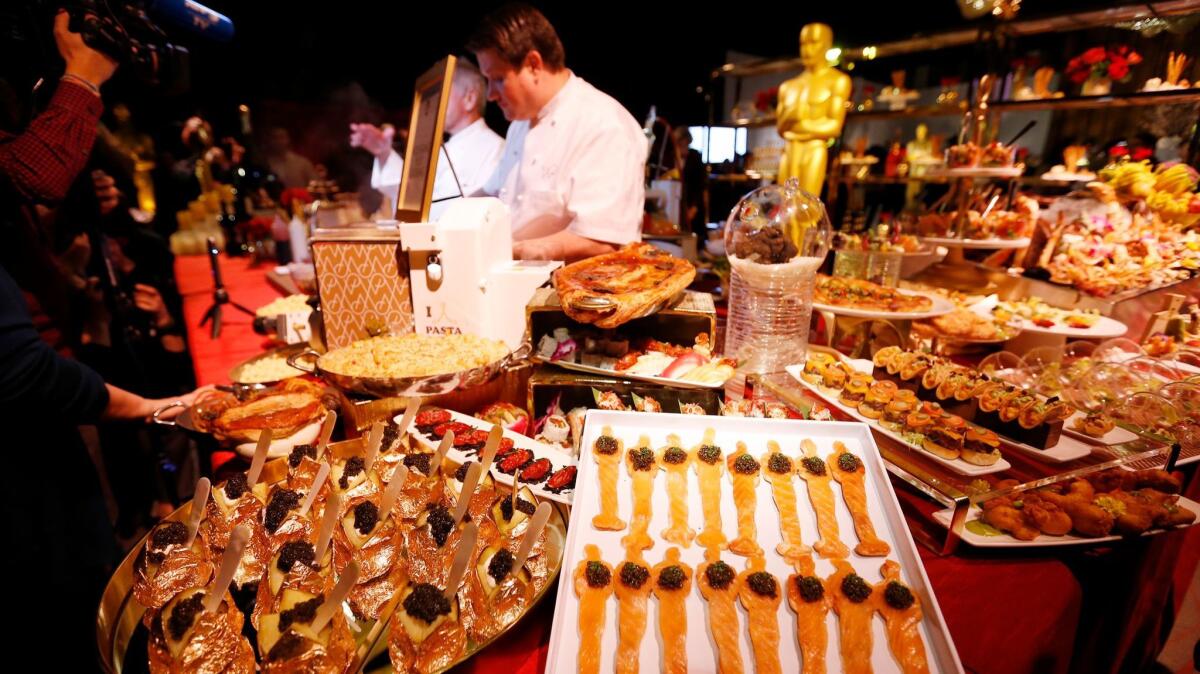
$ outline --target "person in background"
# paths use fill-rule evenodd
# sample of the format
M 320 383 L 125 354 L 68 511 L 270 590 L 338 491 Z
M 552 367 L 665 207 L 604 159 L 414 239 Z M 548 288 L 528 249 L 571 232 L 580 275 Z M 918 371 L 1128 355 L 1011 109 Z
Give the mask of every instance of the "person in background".
M 117 555 L 96 472 L 76 427 L 102 420 L 143 420 L 168 401 L 147 399 L 106 383 L 93 370 L 59 354 L 40 336 L 21 289 L 9 272 L 10 250 L 5 250 L 0 270 L 0 427 L 4 427 L 6 469 L 0 473 L 0 527 L 7 547 L 0 564 L 2 577 L 20 580 L 7 586 L 9 605 L 20 608 L 20 618 L 6 626 L 6 637 L 34 652 L 54 652 L 55 667 L 65 671 L 96 671 L 95 651 L 81 646 L 95 641 L 95 610 Z M 99 87 L 114 74 L 117 62 L 87 46 L 79 34 L 69 31 L 67 13 L 61 12 L 55 17 L 54 38 L 67 67 L 46 109 L 18 134 L 0 133 L 0 234 L 9 249 L 17 231 L 34 231 L 39 225 L 35 209 L 61 200 L 87 160 L 102 109 Z M 190 405 L 198 391 L 177 398 Z
M 503 154 L 504 140 L 489 127 L 483 117 L 487 101 L 486 84 L 479 70 L 468 61 L 458 60 L 455 67 L 450 97 L 447 102 L 444 128 L 451 138 L 443 144 L 444 154 L 449 156 L 450 162 L 438 160 L 430 216 L 434 221 L 451 199 L 477 193 L 495 171 Z M 387 199 L 391 211 L 395 209 L 403 168 L 403 158 L 393 147 L 394 127 L 379 128 L 373 125 L 351 123 L 351 147 L 361 147 L 375 156 L 370 185 Z
M 682 182 L 681 230 L 695 232 L 698 244 L 702 249 L 708 236 L 707 222 L 708 204 L 708 175 L 700 152 L 690 147 L 693 139 L 687 127 L 681 126 L 674 129 L 673 133 L 680 162 L 680 178 Z
M 486 16 L 467 43 L 488 82 L 488 99 L 497 101 L 510 124 L 502 163 L 483 188 L 484 193 L 497 196 L 512 209 L 515 258 L 572 261 L 616 250 L 619 246 L 640 240 L 640 227 L 644 206 L 644 167 L 649 146 L 640 125 L 622 105 L 566 68 L 564 49 L 556 30 L 541 12 L 526 4 L 509 4 Z
M 289 132 L 285 128 L 275 127 L 268 131 L 265 148 L 266 160 L 269 168 L 276 176 L 284 188 L 306 188 L 311 180 L 316 179 L 316 171 L 312 161 L 291 150 L 291 141 Z

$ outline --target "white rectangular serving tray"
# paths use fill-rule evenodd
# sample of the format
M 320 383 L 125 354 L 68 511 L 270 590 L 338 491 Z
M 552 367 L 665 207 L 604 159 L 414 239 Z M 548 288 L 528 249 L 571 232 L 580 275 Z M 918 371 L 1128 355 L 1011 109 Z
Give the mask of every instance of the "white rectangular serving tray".
M 825 422 L 599 411 L 588 411 L 582 442 L 575 502 L 571 516 L 547 662 L 546 672 L 576 672 L 579 643 L 578 602 L 572 577 L 587 544 L 597 544 L 605 561 L 615 566 L 626 558 L 620 540 L 628 531 L 599 531 L 590 522 L 599 509 L 597 472 L 590 448 L 607 425 L 627 448 L 636 447 L 641 435 L 647 435 L 653 448 L 664 447 L 670 434 L 676 434 L 685 449 L 700 444 L 706 429 L 711 428 L 724 456 L 736 450 L 738 440 L 758 459 L 767 452 L 769 439 L 778 442 L 782 451 L 794 459 L 801 457 L 800 442 L 806 438 L 813 440 L 822 459 L 832 453 L 836 439 L 863 460 L 867 473 L 868 507 L 878 536 L 890 543 L 892 550 L 886 558 L 850 555 L 848 561 L 864 579 L 873 584 L 881 581 L 880 566 L 888 558 L 901 565 L 903 579 L 920 599 L 924 614 L 921 628 L 931 672 L 963 672 L 961 664 L 868 426 L 859 423 Z M 690 672 L 715 672 L 715 648 L 708 626 L 707 605 L 694 581 L 687 605 L 687 648 Z M 782 537 L 769 482 L 759 481 L 756 513 L 758 542 L 766 552 L 766 569 L 784 584 L 794 571 L 774 549 Z M 649 566 L 662 560 L 669 545 L 659 535 L 667 526 L 668 497 L 662 472 L 655 477 L 649 532 L 655 544 L 642 555 Z M 784 597 L 779 609 L 780 654 L 783 671 L 801 671 L 795 616 Z M 649 672 L 661 670 L 661 639 L 658 629 L 659 607 L 652 595 L 640 655 L 640 670 Z M 609 599 L 601 645 L 601 672 L 612 672 L 617 645 L 618 602 L 614 596 Z M 803 541 L 808 546 L 817 540 L 816 522 L 803 479 L 793 477 Z M 882 617 L 874 617 L 872 663 L 876 672 L 900 672 L 888 648 Z M 727 471 L 722 481 L 722 523 L 726 538 L 736 537 L 736 510 Z M 858 541 L 839 486 L 834 486 L 841 540 L 852 550 Z M 827 622 L 829 672 L 841 671 L 837 619 L 831 610 Z M 698 531 L 704 526 L 695 471 L 688 479 L 689 525 Z M 753 656 L 744 609 L 738 606 L 741 655 L 747 672 L 753 671 Z M 628 521 L 632 511 L 630 478 L 622 466 L 618 483 L 619 514 Z M 704 561 L 704 551 L 695 543 L 682 550 L 682 561 L 694 568 Z M 745 569 L 746 559 L 724 550 L 720 557 L 740 573 Z M 832 562 L 816 556 L 816 573 L 824 579 L 834 572 Z

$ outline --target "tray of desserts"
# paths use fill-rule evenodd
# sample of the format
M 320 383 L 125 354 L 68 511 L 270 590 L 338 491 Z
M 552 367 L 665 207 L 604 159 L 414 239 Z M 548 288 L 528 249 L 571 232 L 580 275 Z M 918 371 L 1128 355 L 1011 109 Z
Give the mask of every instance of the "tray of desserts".
M 985 495 L 970 506 L 961 539 L 974 547 L 1002 548 L 1074 546 L 1117 541 L 1134 537 L 1144 537 L 1195 524 L 1200 505 L 1180 495 L 1182 484 L 1180 478 L 1159 469 L 1130 470 L 1122 466 L 1041 488 L 1017 492 L 1005 490 L 1016 485 L 1013 480 L 999 482 L 991 496 Z M 942 526 L 949 527 L 952 519 L 952 508 L 934 513 L 934 517 Z
M 515 431 L 504 429 L 494 459 L 495 481 L 510 488 L 516 482 L 539 497 L 570 505 L 576 479 L 576 462 L 569 443 L 570 428 L 566 421 L 561 419 L 547 419 L 543 441 L 538 441 Z M 419 412 L 415 419 L 412 436 L 419 445 L 432 452 L 444 438 L 453 433 L 451 448 L 447 454 L 448 460 L 460 465 L 477 459 L 485 448 L 494 425 L 489 421 L 457 412 L 434 407 L 426 407 Z M 402 415 L 396 417 L 393 421 L 402 422 Z
M 919 400 L 913 391 L 900 389 L 895 383 L 887 380 L 877 381 L 868 373 L 855 370 L 848 363 L 827 352 L 810 351 L 806 364 L 789 366 L 785 369 L 794 379 L 844 413 L 961 475 L 979 476 L 1008 470 L 1012 465 L 1002 457 L 999 439 L 995 433 L 968 423 L 960 417 L 946 412 L 939 403 Z
M 489 462 L 493 447 L 465 468 L 444 459 L 446 446 L 431 454 L 395 425 L 378 424 L 368 437 L 339 443 L 297 446 L 287 458 L 266 462 L 267 442 L 261 442 L 249 469 L 210 489 L 203 480 L 195 498 L 150 532 L 123 561 L 104 592 L 97 623 L 100 653 L 106 671 L 213 671 L 373 671 L 390 664 L 396 671 L 442 672 L 473 655 L 522 618 L 554 584 L 561 565 L 565 527 L 564 510 L 534 496 L 529 490 L 497 487 Z
M 559 586 L 546 670 L 555 672 L 646 671 L 801 671 L 801 663 L 827 663 L 829 671 L 963 671 L 870 432 L 861 424 L 593 411 L 587 414 L 576 504 L 572 511 L 563 569 L 573 575 Z

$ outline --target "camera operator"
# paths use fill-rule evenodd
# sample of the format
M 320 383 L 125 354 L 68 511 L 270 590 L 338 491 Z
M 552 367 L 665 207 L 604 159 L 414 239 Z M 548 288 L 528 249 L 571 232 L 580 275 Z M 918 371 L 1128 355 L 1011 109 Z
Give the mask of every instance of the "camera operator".
M 70 31 L 66 13 L 55 16 L 54 38 L 67 67 L 48 106 L 20 135 L 0 134 L 0 235 L 6 243 L 0 266 L 0 426 L 3 430 L 6 467 L 0 474 L 0 518 L 8 547 L 0 563 L 15 613 L 8 629 L 11 641 L 34 653 L 49 645 L 67 645 L 54 650 L 55 667 L 64 671 L 93 671 L 96 667 L 92 649 L 81 647 L 94 639 L 95 608 L 115 559 L 115 547 L 96 473 L 75 427 L 104 420 L 143 420 L 168 401 L 147 399 L 105 383 L 93 370 L 57 354 L 39 335 L 13 272 L 36 272 L 40 260 L 52 265 L 34 207 L 62 199 L 86 161 L 94 140 L 101 106 L 98 88 L 114 74 L 116 62 L 86 45 L 79 35 Z M 190 404 L 197 392 L 177 398 Z

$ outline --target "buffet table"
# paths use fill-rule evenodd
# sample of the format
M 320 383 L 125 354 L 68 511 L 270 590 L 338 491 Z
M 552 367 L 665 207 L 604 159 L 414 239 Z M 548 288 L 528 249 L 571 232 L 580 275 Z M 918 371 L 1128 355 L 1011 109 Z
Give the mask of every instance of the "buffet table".
M 966 671 L 1011 672 L 1110 671 L 1128 656 L 1133 663 L 1146 663 L 1142 652 L 1156 652 L 1164 637 L 1162 615 L 1174 615 L 1176 606 L 1167 606 L 1172 585 L 1184 589 L 1200 552 L 1200 527 L 1117 548 L 1084 548 L 1064 553 L 1036 550 L 1007 555 L 977 552 L 962 545 L 956 555 L 941 557 L 921 547 L 920 554 Z M 215 340 L 199 322 L 211 302 L 211 279 L 207 257 L 181 257 L 176 259 L 176 271 L 198 383 L 226 384 L 231 366 L 264 350 L 265 339 L 251 330 L 251 318 L 226 307 L 221 337 Z M 541 672 L 545 668 L 554 600 L 549 598 L 499 641 L 455 671 L 502 671 L 520 674 Z M 221 268 L 231 299 L 254 309 L 280 296 L 266 278 L 267 266 L 250 267 L 249 259 L 221 257 Z M 895 488 L 914 527 L 933 510 L 933 504 L 901 485 Z M 1194 479 L 1191 492 L 1200 490 Z

